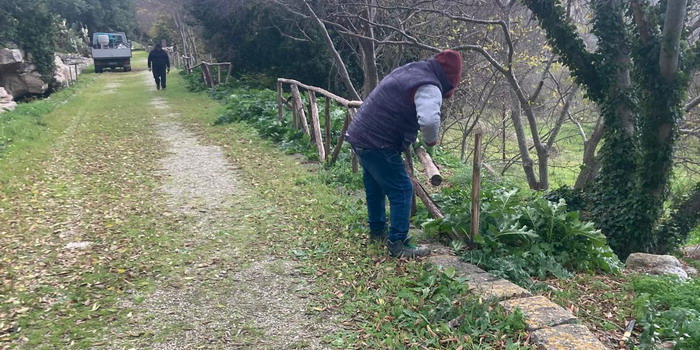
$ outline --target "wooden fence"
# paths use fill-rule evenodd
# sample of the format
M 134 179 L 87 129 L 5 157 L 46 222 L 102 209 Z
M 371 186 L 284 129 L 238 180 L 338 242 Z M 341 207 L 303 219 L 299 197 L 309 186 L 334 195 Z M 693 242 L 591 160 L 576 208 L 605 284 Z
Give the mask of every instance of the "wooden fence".
M 230 78 L 232 65 L 231 62 L 227 62 L 215 63 L 203 61 L 202 62 L 192 67 L 186 68 L 189 74 L 195 68 L 199 66 L 201 69 L 202 77 L 205 83 L 208 88 L 212 88 L 222 83 L 223 82 L 224 84 L 228 83 Z M 222 80 L 223 73 L 222 68 L 226 68 L 225 74 L 225 78 Z

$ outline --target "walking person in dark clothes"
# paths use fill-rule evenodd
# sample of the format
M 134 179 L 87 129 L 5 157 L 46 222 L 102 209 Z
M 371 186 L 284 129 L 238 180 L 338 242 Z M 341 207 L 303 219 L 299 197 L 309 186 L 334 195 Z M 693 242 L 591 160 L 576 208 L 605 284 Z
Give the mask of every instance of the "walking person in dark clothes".
M 168 55 L 162 48 L 162 46 L 159 42 L 149 54 L 148 59 L 148 67 L 150 72 L 152 70 L 156 85 L 158 90 L 166 88 L 166 68 L 168 74 L 170 70 L 170 63 Z
M 396 69 L 384 78 L 364 101 L 346 132 L 346 137 L 356 153 L 363 168 L 363 179 L 366 195 L 370 240 L 386 242 L 390 256 L 410 258 L 429 255 L 428 247 L 415 247 L 408 236 L 410 213 L 413 195 L 413 185 L 403 165 L 402 152 L 417 141 L 418 131 L 421 131 L 422 140 L 417 142 L 430 154 L 437 141 L 441 122 L 440 111 L 443 99 L 451 96 L 459 83 L 462 69 L 461 53 L 453 50 L 444 50 L 429 60 L 409 63 Z M 387 233 L 386 197 L 390 205 L 390 226 Z

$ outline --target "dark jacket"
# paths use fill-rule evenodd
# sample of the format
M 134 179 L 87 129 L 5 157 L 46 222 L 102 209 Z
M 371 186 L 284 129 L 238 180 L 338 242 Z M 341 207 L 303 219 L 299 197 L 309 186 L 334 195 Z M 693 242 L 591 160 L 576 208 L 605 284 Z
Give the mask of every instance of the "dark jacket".
M 170 68 L 170 63 L 168 55 L 164 50 L 157 50 L 153 49 L 149 54 L 148 59 L 148 67 L 151 68 L 151 67 L 155 70 Z
M 346 137 L 353 147 L 368 149 L 392 149 L 400 151 L 406 149 L 411 143 L 415 142 L 419 128 L 416 109 L 413 99 L 416 89 L 422 85 L 429 84 L 437 86 L 441 91 L 444 97 L 453 87 L 440 65 L 434 58 L 426 61 L 414 62 L 397 68 L 384 78 L 365 100 L 347 130 Z

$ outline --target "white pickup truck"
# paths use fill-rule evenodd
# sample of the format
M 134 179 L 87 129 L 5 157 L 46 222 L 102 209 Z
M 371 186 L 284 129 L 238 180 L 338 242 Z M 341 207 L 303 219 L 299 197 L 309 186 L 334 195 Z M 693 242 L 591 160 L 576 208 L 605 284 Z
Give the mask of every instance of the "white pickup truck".
M 96 73 L 101 73 L 107 68 L 113 69 L 121 67 L 125 71 L 131 71 L 130 60 L 132 56 L 131 44 L 127 40 L 126 36 L 124 32 L 112 32 L 108 33 L 102 32 L 95 32 L 92 38 L 92 55 L 94 62 Z

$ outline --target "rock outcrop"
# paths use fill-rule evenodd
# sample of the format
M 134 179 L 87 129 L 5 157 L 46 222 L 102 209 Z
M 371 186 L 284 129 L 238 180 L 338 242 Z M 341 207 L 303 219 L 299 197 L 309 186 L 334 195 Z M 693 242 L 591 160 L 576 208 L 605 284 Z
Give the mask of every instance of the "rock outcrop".
M 655 275 L 674 275 L 683 280 L 687 280 L 689 278 L 688 274 L 676 257 L 669 255 L 658 255 L 642 253 L 633 253 L 626 259 L 626 267 L 631 270 L 644 272 Z
M 7 92 L 4 88 L 0 87 L 0 113 L 7 110 L 14 110 L 16 106 L 16 102 L 13 100 L 13 96 Z
M 15 98 L 30 94 L 44 94 L 50 85 L 43 81 L 41 75 L 36 69 L 36 65 L 31 62 L 31 56 L 19 49 L 9 49 L 5 48 L 0 50 L 0 87 L 4 88 L 6 92 Z M 53 88 L 59 88 L 69 85 L 69 82 L 76 79 L 78 74 L 88 65 L 92 63 L 90 59 L 73 56 L 63 56 L 55 55 L 54 58 L 55 69 L 51 86 Z
M 27 55 L 19 49 L 2 49 L 0 52 L 0 86 L 4 87 L 7 92 L 16 98 L 28 94 L 43 94 L 49 86 L 41 79 L 41 75 L 36 70 L 36 66 L 27 59 Z

